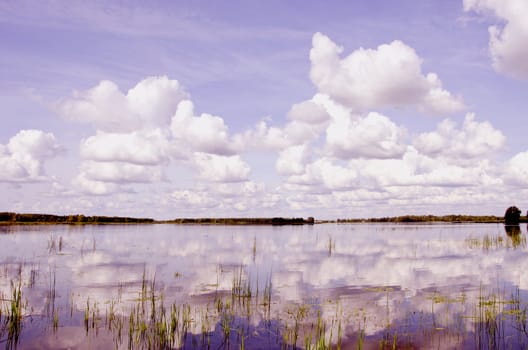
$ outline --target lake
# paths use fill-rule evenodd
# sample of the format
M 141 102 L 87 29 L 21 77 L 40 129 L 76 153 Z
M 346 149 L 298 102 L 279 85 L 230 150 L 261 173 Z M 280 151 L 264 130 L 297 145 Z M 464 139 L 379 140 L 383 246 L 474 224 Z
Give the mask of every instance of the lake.
M 155 348 L 222 349 L 332 349 L 427 348 L 445 349 L 504 348 L 526 348 L 528 344 L 527 310 L 528 304 L 528 260 L 525 225 L 506 229 L 503 224 L 328 224 L 293 226 L 212 226 L 159 224 L 155 225 L 17 226 L 0 226 L 0 340 L 6 348 L 30 349 Z

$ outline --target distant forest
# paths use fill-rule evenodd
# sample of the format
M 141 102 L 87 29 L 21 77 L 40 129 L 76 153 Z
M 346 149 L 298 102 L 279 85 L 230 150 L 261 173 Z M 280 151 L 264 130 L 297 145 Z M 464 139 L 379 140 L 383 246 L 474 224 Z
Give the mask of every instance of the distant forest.
M 154 223 L 155 219 L 147 218 L 116 217 L 102 216 L 67 215 L 64 216 L 45 214 L 23 214 L 8 212 L 0 212 L 0 224 L 101 224 L 124 223 Z
M 210 225 L 298 225 L 320 223 L 432 223 L 437 222 L 460 223 L 504 223 L 506 218 L 497 216 L 447 215 L 443 216 L 425 215 L 409 215 L 392 217 L 339 219 L 335 220 L 316 220 L 312 217 L 304 218 L 286 218 L 282 217 L 266 218 L 180 218 L 169 220 L 155 220 L 151 218 L 141 218 L 110 216 L 61 215 L 39 214 L 24 214 L 9 212 L 0 212 L 0 225 L 33 224 L 187 224 Z M 528 217 L 519 215 L 515 222 L 528 222 Z
M 8 225 L 19 224 L 152 224 L 156 223 L 175 224 L 190 224 L 213 225 L 292 225 L 315 224 L 314 217 L 305 218 L 285 218 L 281 217 L 267 218 L 186 218 L 158 221 L 151 218 L 140 218 L 109 216 L 62 215 L 39 214 L 24 214 L 9 212 L 0 212 L 0 224 Z
M 385 222 L 390 223 L 413 223 L 438 222 L 461 223 L 504 223 L 504 216 L 490 216 L 492 215 L 484 216 L 460 215 L 446 215 L 442 216 L 426 215 L 404 215 L 406 216 L 387 217 L 360 219 L 338 219 L 337 223 L 360 223 L 362 222 L 381 223 Z M 527 217 L 525 216 L 520 218 L 519 222 L 527 222 Z

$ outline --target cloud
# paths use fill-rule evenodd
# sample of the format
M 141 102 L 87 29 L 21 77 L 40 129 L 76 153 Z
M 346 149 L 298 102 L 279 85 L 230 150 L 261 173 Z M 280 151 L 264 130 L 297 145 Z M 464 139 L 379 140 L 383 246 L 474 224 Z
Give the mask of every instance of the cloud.
M 7 145 L 0 145 L 0 167 L 2 171 L 0 175 L 0 181 L 9 182 L 40 181 L 47 180 L 44 170 L 44 164 L 45 160 L 55 157 L 62 150 L 52 133 L 46 133 L 40 130 L 30 129 L 19 131 L 15 136 L 11 137 Z
M 264 184 L 251 181 L 241 181 L 243 182 L 219 183 L 211 183 L 190 189 L 183 189 L 174 191 L 170 193 L 168 202 L 177 207 L 186 213 L 196 213 L 196 211 L 201 211 L 208 215 L 207 210 L 214 208 L 216 215 L 233 215 L 233 212 L 245 212 L 245 215 L 262 215 L 263 211 L 271 208 L 275 208 L 280 201 L 281 197 L 275 190 L 269 188 Z
M 347 159 L 364 157 L 367 158 L 396 158 L 401 156 L 405 151 L 406 147 L 405 143 L 406 131 L 403 127 L 399 127 L 388 118 L 375 112 L 371 112 L 365 117 L 356 117 L 350 116 L 342 118 L 334 118 L 326 130 L 326 139 L 327 147 L 331 154 L 341 159 Z
M 292 141 L 288 137 L 283 127 L 270 126 L 266 120 L 263 120 L 258 122 L 255 126 L 250 129 L 238 134 L 234 136 L 235 141 L 237 145 L 242 145 L 243 148 L 247 150 L 251 149 L 280 150 L 292 145 Z
M 379 160 L 368 160 L 350 163 L 351 167 L 358 169 L 362 178 L 365 183 L 376 184 L 375 188 L 381 189 L 390 186 L 400 186 L 404 187 L 423 186 L 424 189 L 429 186 L 447 187 L 480 186 L 495 185 L 500 184 L 500 180 L 493 176 L 493 169 L 488 161 L 483 161 L 465 166 L 455 164 L 451 164 L 441 159 L 428 157 L 420 154 L 411 148 L 401 159 Z
M 448 91 L 442 88 L 442 83 L 434 73 L 424 75 L 421 71 L 422 60 L 416 53 L 414 49 L 397 40 L 389 44 L 380 45 L 376 50 L 359 48 L 343 59 L 339 58 L 344 49 L 338 46 L 326 36 L 317 32 L 313 37 L 310 54 L 311 66 L 310 77 L 320 92 L 329 95 L 330 97 L 356 111 L 398 106 L 414 106 L 421 110 L 436 114 L 457 112 L 464 108 L 463 102 L 459 97 L 455 97 Z
M 141 183 L 158 182 L 164 179 L 162 168 L 158 166 L 149 166 L 118 162 L 104 162 L 86 161 L 81 164 L 80 170 L 83 177 L 88 180 L 101 182 L 124 183 Z
M 528 151 L 524 151 L 517 154 L 507 161 L 504 167 L 503 172 L 505 180 L 508 184 L 515 185 L 522 185 L 524 186 L 528 184 Z
M 306 172 L 301 175 L 297 174 L 289 177 L 287 181 L 291 184 L 302 185 L 308 186 L 317 190 L 317 192 L 323 189 L 340 190 L 352 188 L 357 186 L 359 174 L 355 169 L 336 164 L 332 159 L 324 158 L 320 158 L 305 166 Z
M 308 100 L 297 104 L 293 105 L 287 115 L 291 120 L 296 120 L 310 124 L 318 124 L 327 121 L 330 117 L 324 107 L 312 100 Z
M 175 161 L 185 161 L 184 166 L 193 165 L 202 180 L 216 182 L 232 182 L 245 181 L 249 175 L 249 167 L 237 154 L 244 146 L 244 137 L 230 137 L 228 129 L 222 118 L 206 113 L 195 115 L 194 106 L 188 95 L 177 81 L 163 76 L 143 79 L 125 94 L 121 92 L 115 83 L 108 81 L 103 81 L 96 86 L 85 91 L 76 91 L 68 98 L 62 99 L 55 104 L 56 110 L 65 118 L 73 121 L 91 123 L 96 129 L 95 134 L 81 141 L 80 152 L 82 160 L 79 174 L 72 183 L 85 193 L 98 195 L 112 193 L 125 189 L 117 185 L 127 183 L 155 183 L 165 180 L 165 167 Z M 13 167 L 13 171 L 19 171 Z
M 229 139 L 228 129 L 222 118 L 205 113 L 198 116 L 194 116 L 194 104 L 189 100 L 184 100 L 178 106 L 176 112 L 171 121 L 170 129 L 174 138 L 179 145 L 186 146 L 194 151 L 222 155 L 231 155 L 235 153 L 235 146 Z
M 460 129 L 457 129 L 456 123 L 451 120 L 447 119 L 438 124 L 436 131 L 423 133 L 416 137 L 413 144 L 422 153 L 431 156 L 440 156 L 452 159 L 459 159 L 466 161 L 469 159 L 479 159 L 488 157 L 490 154 L 502 148 L 505 143 L 505 137 L 500 130 L 495 129 L 488 121 L 480 122 L 476 121 L 474 113 L 468 113 L 465 117 L 464 121 Z
M 276 162 L 276 169 L 278 174 L 283 175 L 296 175 L 304 173 L 305 169 L 305 165 L 309 159 L 309 150 L 307 145 L 299 145 L 295 146 L 292 146 L 285 149 L 279 153 L 279 156 Z
M 143 80 L 125 94 L 121 92 L 116 84 L 110 81 L 101 81 L 96 87 L 83 91 L 74 91 L 71 97 L 60 100 L 55 104 L 55 108 L 59 115 L 68 120 L 92 124 L 98 130 L 114 133 L 125 133 L 141 129 L 149 129 L 168 124 L 179 102 L 189 97 L 177 80 L 171 80 L 164 76 L 159 77 L 149 77 Z
M 86 173 L 82 172 L 74 178 L 72 182 L 75 189 L 85 194 L 92 195 L 107 195 L 115 193 L 121 191 L 122 189 L 120 186 L 112 182 L 108 182 L 93 180 L 87 177 Z
M 206 181 L 219 182 L 239 182 L 247 180 L 250 172 L 250 167 L 238 155 L 230 156 L 223 156 L 197 152 L 194 155 L 193 160 L 195 165 L 198 170 L 200 178 Z
M 195 209 L 206 209 L 213 208 L 219 206 L 221 202 L 216 200 L 207 194 L 207 193 L 189 190 L 175 190 L 170 195 L 170 200 L 178 204 L 178 206 L 185 207 L 189 207 Z
M 128 133 L 114 133 L 101 131 L 97 131 L 96 135 L 90 137 L 85 140 L 81 141 L 80 152 L 82 158 L 102 162 L 113 162 L 111 161 L 126 162 L 141 165 L 156 165 L 164 162 L 168 160 L 170 156 L 170 145 L 164 132 L 160 128 L 148 131 L 135 131 Z
M 524 0 L 464 0 L 464 11 L 475 11 L 480 13 L 490 11 L 505 23 L 502 25 L 494 25 L 489 27 L 489 37 L 490 35 L 489 47 L 493 62 L 493 67 L 499 72 L 515 77 L 523 79 L 528 79 L 528 44 L 528 25 L 526 19 L 528 16 L 528 3 Z

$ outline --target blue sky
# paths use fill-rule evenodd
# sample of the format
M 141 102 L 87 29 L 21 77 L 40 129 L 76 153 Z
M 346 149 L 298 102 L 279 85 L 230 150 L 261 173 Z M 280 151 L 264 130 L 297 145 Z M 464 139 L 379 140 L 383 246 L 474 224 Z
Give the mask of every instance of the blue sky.
M 0 1 L 0 98 L 3 126 L 0 130 L 1 211 L 147 216 L 162 218 L 189 216 L 314 216 L 323 218 L 456 213 L 501 215 L 511 203 L 523 208 L 528 175 L 528 151 L 523 130 L 528 79 L 528 27 L 528 4 L 521 0 L 377 1 L 247 1 L 217 2 L 197 1 L 161 2 Z

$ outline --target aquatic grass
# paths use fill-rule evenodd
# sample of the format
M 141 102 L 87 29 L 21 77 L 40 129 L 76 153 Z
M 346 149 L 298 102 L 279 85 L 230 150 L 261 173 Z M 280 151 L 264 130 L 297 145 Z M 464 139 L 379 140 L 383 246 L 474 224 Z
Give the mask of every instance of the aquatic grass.
M 7 344 L 16 346 L 18 344 L 19 338 L 22 328 L 23 307 L 21 287 L 21 283 L 19 279 L 19 283 L 12 286 L 12 294 L 13 298 L 12 298 L 10 307 L 10 311 L 7 315 L 8 331 L 8 339 Z
M 257 243 L 256 236 L 254 236 L 252 250 L 252 260 L 254 264 L 256 260 L 257 248 Z
M 471 236 L 465 239 L 464 241 L 466 245 L 469 249 L 481 249 L 485 251 L 499 249 L 509 249 L 526 248 L 527 244 L 526 236 L 519 234 L 507 235 L 506 237 L 502 235 L 498 234 L 499 235 L 485 235 L 482 237 L 475 237 Z
M 6 342 L 6 349 L 15 349 L 20 341 L 20 337 L 24 325 L 23 321 L 24 315 L 27 305 L 27 300 L 23 301 L 22 288 L 21 270 L 19 267 L 17 279 L 11 280 L 11 297 L 7 299 L 4 295 L 0 295 L 0 338 L 4 338 L 6 331 L 8 336 L 0 342 Z
M 156 279 L 156 274 L 150 274 L 145 266 L 132 286 L 133 296 L 123 301 L 123 282 L 116 283 L 114 298 L 105 302 L 88 295 L 85 306 L 78 310 L 69 305 L 70 317 L 82 323 L 82 312 L 87 336 L 95 338 L 100 330 L 112 334 L 115 348 L 147 349 L 190 348 L 252 348 L 256 341 L 268 341 L 271 348 L 298 349 L 336 349 L 347 348 L 368 349 L 378 347 L 385 349 L 435 347 L 434 341 L 447 340 L 474 336 L 476 347 L 487 348 L 522 348 L 527 346 L 527 306 L 519 289 L 510 293 L 510 289 L 482 286 L 479 296 L 476 291 L 462 289 L 456 292 L 428 290 L 419 297 L 425 302 L 424 310 L 418 310 L 409 315 L 398 316 L 397 293 L 402 293 L 396 288 L 383 286 L 359 288 L 346 295 L 328 296 L 322 291 L 321 297 L 298 304 L 286 301 L 272 287 L 271 273 L 266 280 L 264 290 L 259 292 L 258 277 L 252 280 L 245 265 L 222 267 L 227 272 L 217 276 L 216 290 L 204 299 L 177 295 L 171 298 L 170 290 Z M 62 305 L 54 287 L 61 284 L 54 272 L 49 275 L 48 289 L 49 311 L 46 329 L 56 331 L 67 324 L 68 306 Z M 351 300 L 354 306 L 341 307 L 341 300 Z M 0 313 L 3 321 L 9 310 L 2 306 Z M 226 282 L 228 286 L 224 291 L 218 288 Z M 68 302 L 73 305 L 73 292 Z M 23 283 L 29 281 L 24 275 Z M 47 274 L 39 277 L 46 280 Z M 372 329 L 379 329 L 373 334 Z
M 328 238 L 328 242 L 327 246 L 328 250 L 328 255 L 329 257 L 332 256 L 332 252 L 335 251 L 336 242 L 332 238 L 332 236 L 329 236 Z

